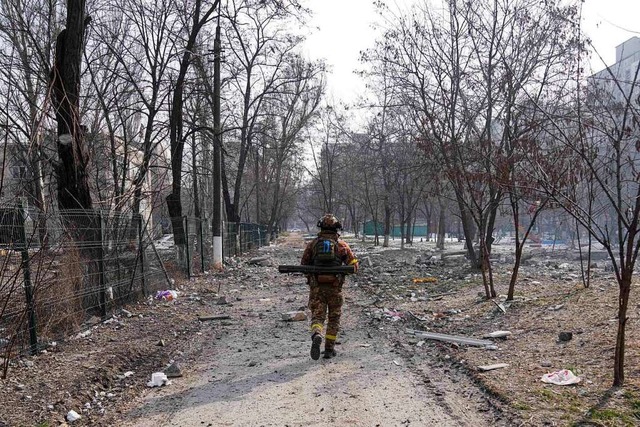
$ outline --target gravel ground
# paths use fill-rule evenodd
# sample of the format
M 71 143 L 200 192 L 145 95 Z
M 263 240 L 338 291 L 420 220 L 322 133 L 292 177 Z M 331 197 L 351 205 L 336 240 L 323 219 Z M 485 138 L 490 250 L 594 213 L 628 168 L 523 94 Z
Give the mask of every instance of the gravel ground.
M 69 409 L 83 416 L 72 425 L 123 426 L 303 426 L 324 424 L 358 426 L 444 425 L 449 426 L 637 425 L 640 412 L 639 347 L 637 285 L 632 289 L 627 338 L 627 380 L 624 389 L 611 390 L 617 287 L 605 263 L 599 261 L 591 287 L 583 289 L 574 253 L 564 248 L 534 248 L 516 286 L 517 299 L 502 311 L 482 297 L 482 281 L 461 256 L 441 257 L 430 242 L 417 243 L 411 247 L 386 249 L 351 241 L 363 265 L 358 275 L 348 279 L 338 358 L 314 361 L 309 358 L 308 321 L 283 322 L 280 314 L 306 307 L 308 289 L 302 276 L 278 274 L 275 265 L 298 263 L 304 243 L 300 234 L 292 234 L 275 246 L 261 249 L 255 256 L 267 257 L 267 267 L 248 263 L 249 257 L 233 260 L 223 273 L 206 275 L 189 282 L 178 280 L 179 299 L 172 302 L 145 301 L 128 307 L 107 323 L 96 322 L 85 336 L 73 336 L 38 357 L 24 358 L 12 364 L 7 380 L 0 380 L 0 426 L 54 426 L 63 424 Z M 512 333 L 506 340 L 494 340 L 494 350 L 423 339 L 405 332 L 409 329 L 481 338 L 489 332 L 504 330 Z M 510 247 L 497 245 L 494 252 L 497 292 L 507 293 Z M 541 383 L 542 374 L 565 368 L 574 371 L 582 381 L 570 388 Z M 183 376 L 160 388 L 146 387 L 151 375 L 174 362 L 180 366 Z M 480 373 L 478 365 L 505 363 L 508 367 Z M 228 315 L 228 319 L 198 321 L 198 315 Z M 558 341 L 559 332 L 573 332 L 571 341 Z M 449 243 L 448 254 L 462 249 Z M 422 283 L 413 283 L 415 278 L 430 278 Z

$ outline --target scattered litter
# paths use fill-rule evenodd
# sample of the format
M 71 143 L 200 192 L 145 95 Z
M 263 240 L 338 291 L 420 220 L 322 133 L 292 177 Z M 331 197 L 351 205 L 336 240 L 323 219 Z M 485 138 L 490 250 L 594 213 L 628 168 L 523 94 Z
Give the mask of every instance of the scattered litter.
M 307 320 L 307 316 L 305 312 L 301 311 L 293 311 L 291 312 L 281 313 L 282 320 L 285 321 L 303 321 Z
M 232 318 L 228 315 L 222 314 L 218 314 L 220 315 L 199 315 L 198 318 L 199 321 L 222 320 L 224 320 Z
M 401 363 L 399 361 L 395 360 L 393 360 L 393 363 L 398 366 L 401 366 Z
M 458 336 L 437 333 L 414 330 L 408 329 L 407 332 L 416 336 L 420 338 L 431 339 L 435 340 L 448 342 L 452 343 L 465 344 L 474 346 L 483 347 L 493 345 L 493 342 L 486 340 L 482 340 Z
M 477 366 L 478 370 L 483 371 L 483 372 L 488 371 L 505 368 L 509 366 L 508 364 L 504 363 L 498 363 L 500 364 L 485 365 Z
M 484 338 L 505 338 L 513 334 L 509 331 L 495 331 L 485 335 Z
M 414 278 L 413 281 L 412 279 L 413 283 L 435 283 L 438 281 L 437 278 L 433 277 L 423 277 L 421 278 Z
M 390 310 L 385 308 L 383 311 L 385 317 L 390 319 L 393 321 L 397 321 L 402 319 L 404 315 L 402 312 Z
M 258 300 L 261 302 L 269 302 L 272 300 L 269 298 L 262 298 Z
M 148 388 L 149 387 L 158 387 L 171 384 L 171 383 L 167 376 L 164 372 L 154 372 L 151 377 L 151 381 L 147 383 Z
M 171 301 L 177 299 L 178 294 L 177 291 L 173 290 L 166 290 L 162 291 L 158 291 L 156 294 L 155 299 L 165 301 Z
M 84 331 L 77 334 L 76 337 L 76 338 L 80 339 L 81 338 L 85 338 L 91 334 L 91 329 Z
M 372 344 L 366 343 L 362 343 L 358 346 L 363 347 L 367 348 L 372 346 L 370 345 Z
M 492 299 L 491 301 L 504 313 L 506 313 L 506 309 L 504 305 L 501 303 L 499 303 Z
M 82 418 L 76 411 L 72 410 L 71 410 L 67 413 L 66 417 L 67 421 L 72 423 Z
M 542 375 L 541 381 L 545 383 L 549 383 L 559 385 L 567 385 L 576 384 L 580 382 L 582 379 L 574 375 L 572 371 L 566 369 Z
M 412 316 L 414 318 L 419 321 L 427 321 L 428 319 L 421 317 L 416 316 L 415 314 L 410 311 L 408 311 L 408 314 Z
M 558 305 L 550 307 L 549 306 L 549 311 L 555 311 L 559 310 L 564 307 L 564 304 L 558 304 Z

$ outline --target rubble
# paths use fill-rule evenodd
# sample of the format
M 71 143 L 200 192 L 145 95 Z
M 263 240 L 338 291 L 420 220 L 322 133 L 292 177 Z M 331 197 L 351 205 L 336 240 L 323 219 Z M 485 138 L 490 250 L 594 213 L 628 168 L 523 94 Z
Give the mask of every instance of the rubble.
M 500 364 L 484 365 L 477 366 L 477 370 L 484 372 L 498 369 L 502 369 L 507 367 L 510 365 L 505 363 L 504 363 L 498 363 Z
M 443 341 L 451 343 L 464 344 L 473 346 L 482 347 L 493 345 L 493 341 L 475 339 L 466 337 L 423 331 L 407 329 L 406 332 L 409 334 L 415 335 L 416 337 L 421 338 Z
M 283 321 L 303 321 L 307 320 L 307 316 L 305 312 L 303 311 L 291 311 L 293 312 L 288 312 L 280 314 Z

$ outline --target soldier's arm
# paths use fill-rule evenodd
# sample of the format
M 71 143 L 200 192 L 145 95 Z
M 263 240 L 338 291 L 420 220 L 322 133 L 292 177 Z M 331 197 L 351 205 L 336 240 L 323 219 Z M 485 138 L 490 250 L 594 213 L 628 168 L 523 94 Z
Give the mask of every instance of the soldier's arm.
M 349 246 L 345 241 L 341 240 L 339 243 L 341 251 L 341 258 L 346 265 L 354 265 L 357 273 L 358 265 L 358 261 L 353 252 Z
M 301 265 L 310 265 L 312 257 L 313 252 L 312 250 L 315 240 L 311 242 L 306 246 L 301 259 Z

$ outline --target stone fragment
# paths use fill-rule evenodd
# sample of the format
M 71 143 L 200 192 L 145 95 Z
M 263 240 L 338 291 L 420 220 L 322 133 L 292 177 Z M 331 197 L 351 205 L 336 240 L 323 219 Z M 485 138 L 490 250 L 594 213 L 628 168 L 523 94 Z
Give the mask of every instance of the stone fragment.
M 560 332 L 558 336 L 559 341 L 563 342 L 567 342 L 571 340 L 573 335 L 572 332 Z
M 492 370 L 505 368 L 509 366 L 508 364 L 504 363 L 500 363 L 498 364 L 487 365 L 483 365 L 477 366 L 478 370 L 485 372 L 486 371 L 490 371 Z
M 182 373 L 180 368 L 176 361 L 163 370 L 168 379 L 169 378 L 175 378 L 182 377 Z
M 281 314 L 282 318 L 282 320 L 287 321 L 305 321 L 307 318 L 306 313 L 302 311 L 291 311 L 293 312 L 289 312 L 283 313 Z
M 484 338 L 505 338 L 505 339 L 510 335 L 512 335 L 513 334 L 509 331 L 495 331 L 485 335 Z
M 67 413 L 66 417 L 67 421 L 71 423 L 72 423 L 80 419 L 81 419 L 81 417 L 76 411 L 72 410 L 71 410 Z
M 261 266 L 270 266 L 272 265 L 272 261 L 270 256 L 259 256 L 261 257 L 250 258 L 252 259 L 248 260 L 248 264 L 256 265 Z

